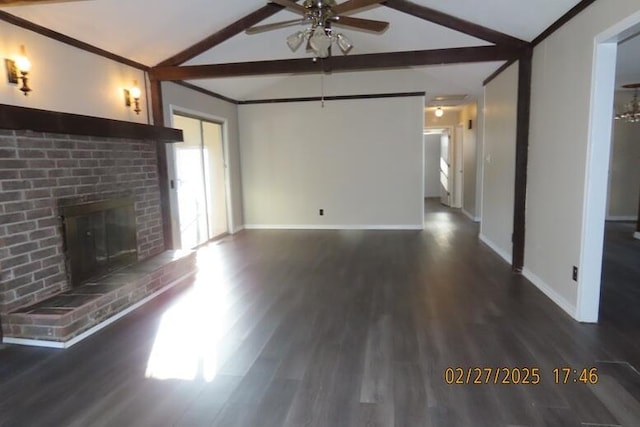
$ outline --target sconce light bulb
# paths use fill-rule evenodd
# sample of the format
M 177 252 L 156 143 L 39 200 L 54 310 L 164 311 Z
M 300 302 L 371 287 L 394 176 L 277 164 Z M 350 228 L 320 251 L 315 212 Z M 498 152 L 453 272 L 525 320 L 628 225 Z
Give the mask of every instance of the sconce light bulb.
M 19 71 L 23 73 L 28 73 L 31 69 L 31 63 L 27 57 L 25 56 L 19 56 L 16 61 L 16 65 Z
M 141 96 L 141 90 L 137 85 L 137 83 L 135 83 L 133 87 L 130 90 L 131 97 L 135 99 L 139 99 Z

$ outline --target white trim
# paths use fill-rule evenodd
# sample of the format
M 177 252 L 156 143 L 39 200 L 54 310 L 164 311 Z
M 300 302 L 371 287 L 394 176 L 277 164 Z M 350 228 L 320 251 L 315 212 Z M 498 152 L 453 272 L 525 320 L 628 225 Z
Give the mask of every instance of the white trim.
M 310 225 L 297 225 L 275 224 L 246 224 L 243 229 L 250 230 L 319 230 L 423 230 L 425 226 L 421 225 L 320 225 L 316 224 Z
M 526 268 L 524 268 L 522 272 L 523 276 L 526 278 L 543 293 L 557 305 L 573 318 L 576 318 L 576 307 L 566 299 L 555 291 L 552 287 L 539 277 Z
M 464 209 L 463 207 L 461 210 L 463 214 L 469 218 L 471 220 L 475 222 L 479 222 L 480 220 L 480 218 L 479 217 L 475 217 Z
M 640 232 L 635 232 L 633 236 L 635 239 L 639 239 L 640 241 Z
M 637 217 L 638 216 L 628 215 L 620 215 L 616 216 L 608 216 L 606 217 L 606 221 L 636 221 Z
M 69 348 L 99 331 L 125 316 L 150 301 L 179 284 L 191 276 L 195 275 L 195 270 L 170 283 L 162 288 L 123 310 L 108 318 L 79 335 L 66 342 L 39 340 L 19 338 L 5 337 L 3 341 L 4 344 L 9 344 L 48 348 L 64 349 Z
M 235 234 L 245 229 L 245 226 L 243 225 L 241 225 L 237 227 L 231 232 L 231 234 Z
M 512 255 L 507 253 L 496 244 L 485 236 L 484 234 L 480 234 L 479 239 L 508 263 L 512 265 Z

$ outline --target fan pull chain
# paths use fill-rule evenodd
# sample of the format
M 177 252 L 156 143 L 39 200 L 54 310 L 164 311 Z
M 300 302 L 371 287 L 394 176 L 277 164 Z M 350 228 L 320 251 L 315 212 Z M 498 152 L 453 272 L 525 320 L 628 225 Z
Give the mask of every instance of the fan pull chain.
M 324 99 L 324 73 L 321 73 L 321 108 L 324 108 L 325 104 Z

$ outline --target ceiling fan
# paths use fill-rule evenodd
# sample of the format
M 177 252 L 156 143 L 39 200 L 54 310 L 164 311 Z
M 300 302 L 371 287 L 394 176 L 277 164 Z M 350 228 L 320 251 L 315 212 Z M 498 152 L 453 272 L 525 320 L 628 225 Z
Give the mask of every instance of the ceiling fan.
M 339 4 L 334 0 L 305 0 L 301 5 L 291 0 L 270 0 L 274 3 L 283 6 L 287 9 L 302 16 L 302 18 L 269 24 L 255 26 L 246 30 L 246 34 L 255 34 L 263 32 L 296 25 L 310 25 L 306 30 L 296 32 L 287 38 L 287 44 L 292 51 L 296 51 L 305 40 L 307 40 L 307 51 L 313 52 L 317 57 L 324 58 L 329 57 L 331 45 L 335 42 L 343 53 L 347 54 L 354 46 L 345 35 L 334 33 L 333 26 L 344 27 L 381 33 L 389 27 L 389 22 L 350 17 L 345 15 L 362 8 L 380 3 L 385 0 L 348 0 Z
M 35 4 L 52 3 L 56 3 L 76 1 L 84 1 L 82 0 L 0 0 L 0 7 L 4 6 L 21 5 Z

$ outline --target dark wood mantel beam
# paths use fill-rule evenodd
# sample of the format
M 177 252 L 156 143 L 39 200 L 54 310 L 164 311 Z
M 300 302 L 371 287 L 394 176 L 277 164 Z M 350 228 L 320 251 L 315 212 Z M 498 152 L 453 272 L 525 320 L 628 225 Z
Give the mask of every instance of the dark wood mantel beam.
M 349 71 L 400 68 L 414 66 L 436 65 L 510 60 L 520 54 L 520 49 L 514 47 L 494 46 L 473 47 L 412 51 L 346 56 L 336 56 L 314 62 L 311 58 L 233 63 L 190 66 L 155 67 L 150 72 L 151 80 L 169 81 L 264 75 L 306 73 L 316 73 L 322 71 Z
M 473 23 L 415 3 L 407 0 L 386 0 L 383 4 L 390 8 L 454 30 L 482 40 L 484 40 L 499 45 L 504 45 L 520 47 L 525 47 L 530 44 L 525 41 L 489 28 Z
M 165 60 L 159 63 L 156 67 L 174 66 L 179 65 L 203 53 L 255 25 L 267 18 L 284 9 L 284 7 L 273 3 L 268 4 L 253 12 L 241 18 L 233 23 L 180 52 Z

